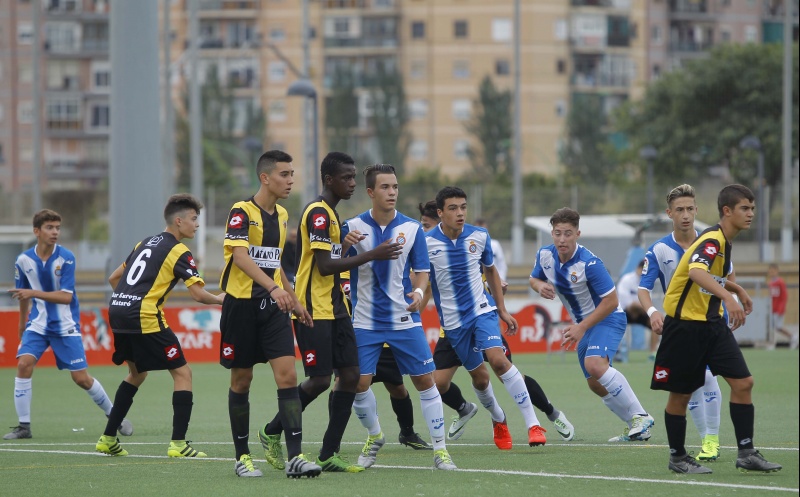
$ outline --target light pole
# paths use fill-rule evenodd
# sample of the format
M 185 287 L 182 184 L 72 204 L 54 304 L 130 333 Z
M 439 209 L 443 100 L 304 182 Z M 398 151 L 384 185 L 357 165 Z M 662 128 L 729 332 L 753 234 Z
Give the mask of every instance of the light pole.
M 319 191 L 318 184 L 319 176 L 316 170 L 318 157 L 318 115 L 317 92 L 314 86 L 308 78 L 301 78 L 290 85 L 287 90 L 287 96 L 301 96 L 307 98 L 312 108 L 312 138 L 310 155 L 306 162 L 306 185 L 304 197 L 304 205 L 312 201 Z
M 650 145 L 646 145 L 640 149 L 639 156 L 646 161 L 647 165 L 646 177 L 647 197 L 647 214 L 651 216 L 654 215 L 653 194 L 654 196 L 653 177 L 653 162 L 658 155 L 658 152 L 656 148 Z
M 757 151 L 758 156 L 757 165 L 757 192 L 756 211 L 757 237 L 759 252 L 759 262 L 765 262 L 766 247 L 764 215 L 768 208 L 765 204 L 764 187 L 764 156 L 762 146 L 760 141 L 756 136 L 748 135 L 741 140 L 739 146 L 743 149 L 749 149 Z

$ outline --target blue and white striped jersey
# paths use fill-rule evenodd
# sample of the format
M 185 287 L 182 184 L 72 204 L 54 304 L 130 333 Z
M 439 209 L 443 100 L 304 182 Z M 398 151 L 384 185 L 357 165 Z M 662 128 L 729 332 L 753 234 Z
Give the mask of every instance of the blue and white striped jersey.
M 652 292 L 655 287 L 657 279 L 661 284 L 661 289 L 665 292 L 669 284 L 681 258 L 686 250 L 676 242 L 674 237 L 674 233 L 670 233 L 657 241 L 652 245 L 648 249 L 645 256 L 645 264 L 642 271 L 642 275 L 638 287 Z
M 561 264 L 555 245 L 545 246 L 538 251 L 532 272 L 530 276 L 553 284 L 557 294 L 575 323 L 579 323 L 595 310 L 601 300 L 615 290 L 615 285 L 603 262 L 588 249 L 578 244 L 575 252 L 566 263 Z M 615 312 L 623 312 L 622 308 L 618 305 Z
M 490 312 L 496 309 L 494 302 L 489 296 L 482 279 L 482 266 L 493 266 L 494 260 L 490 237 L 486 229 L 466 224 L 456 240 L 451 240 L 441 231 L 441 224 L 425 234 L 430 262 L 432 293 L 438 310 L 440 323 L 445 331 L 458 328 L 482 314 Z
M 72 252 L 59 245 L 55 245 L 53 253 L 44 264 L 37 254 L 34 247 L 19 255 L 15 264 L 15 287 L 19 289 L 32 289 L 46 292 L 63 291 L 73 294 L 70 304 L 57 304 L 38 299 L 32 299 L 32 304 L 26 328 L 40 334 L 59 335 L 80 334 L 80 325 L 79 306 L 75 289 L 75 258 Z
M 388 226 L 382 228 L 374 221 L 370 210 L 346 222 L 342 228 L 341 240 L 351 231 L 359 231 L 367 237 L 350 249 L 351 253 L 364 253 L 389 240 L 403 244 L 403 252 L 397 260 L 374 260 L 350 271 L 351 298 L 353 306 L 353 327 L 371 330 L 401 330 L 418 326 L 421 321 L 419 312 L 411 313 L 405 309 L 413 301 L 405 295 L 413 291 L 409 272 L 430 272 L 430 266 L 423 231 L 419 222 L 398 212 Z

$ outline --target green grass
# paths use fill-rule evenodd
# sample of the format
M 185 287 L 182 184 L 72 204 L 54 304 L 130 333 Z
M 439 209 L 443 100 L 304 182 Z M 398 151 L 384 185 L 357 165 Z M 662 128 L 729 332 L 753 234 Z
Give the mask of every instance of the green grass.
M 256 434 L 261 424 L 276 413 L 276 389 L 268 366 L 258 366 L 251 394 L 251 450 L 265 478 L 236 479 L 227 410 L 228 373 L 217 364 L 194 364 L 195 404 L 188 435 L 194 447 L 210 454 L 207 460 L 172 460 L 165 457 L 171 431 L 171 379 L 166 372 L 153 372 L 135 399 L 129 417 L 135 425 L 135 435 L 120 440 L 131 456 L 116 459 L 94 453 L 94 444 L 104 428 L 105 418 L 85 394 L 72 384 L 67 373 L 50 368 L 39 369 L 34 374 L 33 440 L 0 441 L 0 495 L 117 496 L 180 495 L 184 496 L 231 495 L 413 496 L 535 495 L 656 496 L 693 495 L 774 495 L 787 492 L 798 494 L 798 352 L 786 350 L 766 351 L 749 349 L 744 352 L 755 378 L 756 443 L 768 459 L 783 464 L 783 471 L 771 474 L 740 474 L 733 466 L 736 454 L 726 401 L 723 405 L 721 439 L 723 447 L 721 460 L 709 464 L 715 473 L 703 476 L 674 475 L 667 470 L 668 452 L 663 422 L 666 393 L 648 390 L 651 366 L 642 352 L 632 354 L 630 364 L 618 364 L 657 423 L 649 444 L 609 445 L 606 440 L 622 431 L 623 425 L 588 389 L 573 355 L 514 355 L 518 368 L 539 381 L 556 407 L 563 410 L 576 427 L 576 440 L 564 444 L 546 417 L 537 411 L 549 437 L 546 447 L 528 448 L 521 415 L 499 382 L 493 381 L 496 394 L 507 413 L 515 445 L 512 451 L 499 452 L 492 443 L 489 415 L 483 410 L 470 422 L 462 439 L 447 446 L 460 472 L 433 472 L 431 451 L 414 451 L 397 443 L 398 428 L 384 387 L 374 386 L 387 443 L 380 453 L 376 466 L 360 474 L 324 474 L 313 480 L 291 480 L 266 465 Z M 327 421 L 327 398 L 314 401 L 304 415 L 304 451 L 316 457 Z M 14 369 L 0 369 L 0 423 L 17 424 L 12 399 Z M 366 434 L 354 415 L 343 438 L 342 454 L 355 461 Z M 102 382 L 111 397 L 124 375 L 123 367 L 92 367 L 89 371 Z M 455 378 L 468 400 L 476 400 L 462 369 Z M 698 436 L 690 419 L 687 434 L 688 449 L 697 451 Z M 412 391 L 417 416 L 416 429 L 428 439 L 419 411 L 417 395 Z M 723 397 L 728 398 L 728 386 L 722 385 Z M 447 423 L 453 412 L 445 408 Z

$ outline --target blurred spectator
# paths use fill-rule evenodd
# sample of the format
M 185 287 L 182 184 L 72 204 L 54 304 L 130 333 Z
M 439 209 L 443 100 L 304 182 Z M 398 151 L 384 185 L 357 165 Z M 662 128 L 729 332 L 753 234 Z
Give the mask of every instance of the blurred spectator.
M 798 334 L 788 331 L 784 326 L 784 317 L 788 298 L 787 289 L 785 282 L 779 275 L 779 269 L 777 264 L 769 264 L 768 273 L 768 284 L 772 300 L 772 309 L 771 320 L 772 328 L 779 333 L 790 339 L 790 347 L 795 350 L 798 346 Z

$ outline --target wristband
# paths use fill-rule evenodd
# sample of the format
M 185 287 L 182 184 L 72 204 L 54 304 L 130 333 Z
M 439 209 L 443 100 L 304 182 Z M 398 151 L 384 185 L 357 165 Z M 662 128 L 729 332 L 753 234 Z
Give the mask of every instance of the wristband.
M 648 317 L 651 317 L 653 313 L 654 313 L 658 311 L 656 307 L 654 306 L 652 306 L 648 308 L 646 312 L 647 312 Z
M 424 298 L 424 291 L 420 288 L 419 287 L 414 289 L 414 293 L 415 293 L 419 294 L 420 298 Z
M 269 290 L 268 289 L 268 294 L 271 295 L 273 291 L 274 291 L 280 287 L 277 285 L 274 286 L 274 287 Z

